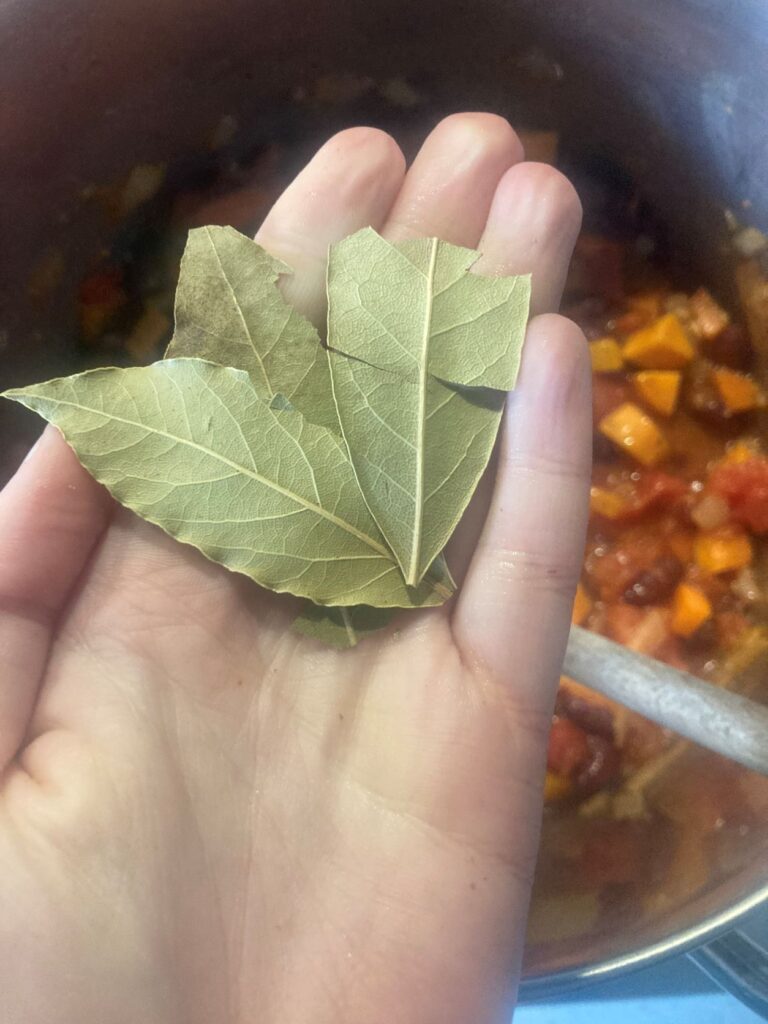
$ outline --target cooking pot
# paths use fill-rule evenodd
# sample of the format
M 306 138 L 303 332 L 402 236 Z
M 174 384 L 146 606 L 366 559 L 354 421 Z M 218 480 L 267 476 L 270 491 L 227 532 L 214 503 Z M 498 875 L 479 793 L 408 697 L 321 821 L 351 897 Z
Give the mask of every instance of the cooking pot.
M 690 263 L 701 278 L 728 286 L 726 207 L 757 227 L 768 229 L 768 13 L 764 0 L 547 0 L 419 0 L 229 0 L 225 5 L 196 0 L 67 0 L 6 0 L 0 7 L 0 31 L 5 42 L 0 71 L 0 348 L 3 352 L 0 386 L 23 383 L 70 370 L 73 304 L 64 300 L 109 230 L 80 194 L 94 183 L 118 180 L 138 162 L 165 163 L 170 169 L 189 167 L 207 148 L 212 132 L 226 114 L 244 140 L 284 139 L 309 152 L 331 129 L 368 119 L 391 128 L 386 110 L 370 103 L 368 94 L 338 109 L 322 110 L 305 100 L 312 82 L 329 73 L 407 82 L 416 94 L 429 97 L 429 112 L 417 104 L 398 113 L 398 129 L 414 137 L 441 113 L 464 108 L 497 110 L 518 124 L 558 130 L 568 159 L 618 169 L 637 182 L 678 241 L 678 258 Z M 617 921 L 611 933 L 580 936 L 576 942 L 529 948 L 523 997 L 550 993 L 562 987 L 617 973 L 696 946 L 698 959 L 763 1011 L 768 987 L 765 963 L 746 939 L 725 935 L 747 911 L 768 902 L 768 864 L 744 850 L 731 876 L 636 928 L 631 921 Z M 59 301 L 29 303 L 29 274 L 46 252 L 61 253 Z M 0 431 L 7 431 L 14 409 L 0 408 Z

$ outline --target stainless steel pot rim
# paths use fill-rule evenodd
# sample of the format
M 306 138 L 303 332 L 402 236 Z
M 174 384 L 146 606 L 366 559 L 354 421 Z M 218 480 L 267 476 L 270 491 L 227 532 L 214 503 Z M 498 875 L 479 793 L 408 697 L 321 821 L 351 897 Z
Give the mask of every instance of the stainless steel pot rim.
M 619 975 L 651 966 L 674 955 L 679 955 L 706 944 L 736 927 L 748 914 L 764 905 L 768 905 L 768 880 L 760 888 L 725 910 L 660 941 L 611 959 L 588 962 L 578 967 L 547 973 L 528 975 L 521 982 L 519 996 L 521 1002 L 533 1001 L 588 984 L 593 981 L 604 981 Z

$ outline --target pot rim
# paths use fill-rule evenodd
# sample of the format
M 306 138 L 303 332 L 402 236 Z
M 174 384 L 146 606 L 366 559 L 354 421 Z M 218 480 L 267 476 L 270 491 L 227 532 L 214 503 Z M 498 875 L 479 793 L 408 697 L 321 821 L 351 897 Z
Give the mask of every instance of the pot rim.
M 705 944 L 736 927 L 748 914 L 764 905 L 768 905 L 768 879 L 751 893 L 720 912 L 705 917 L 702 921 L 654 943 L 609 959 L 593 961 L 565 969 L 528 975 L 522 978 L 519 991 L 519 1002 L 534 1001 L 584 986 L 594 981 L 603 981 L 653 965 L 674 955 L 678 955 Z

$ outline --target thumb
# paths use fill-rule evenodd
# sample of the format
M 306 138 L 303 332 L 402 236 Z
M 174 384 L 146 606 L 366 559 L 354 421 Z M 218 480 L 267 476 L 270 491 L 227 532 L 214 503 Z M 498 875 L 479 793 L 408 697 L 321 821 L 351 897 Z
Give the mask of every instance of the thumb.
M 517 390 L 509 395 L 500 444 L 498 469 L 489 511 L 452 619 L 455 639 L 467 661 L 504 684 L 513 704 L 537 717 L 549 714 L 567 640 L 573 597 L 583 558 L 591 461 L 591 378 L 587 346 L 581 330 L 570 321 L 554 314 L 537 317 L 530 323 Z
M 85 471 L 55 429 L 49 426 L 22 466 L 0 494 L 0 775 L 19 749 L 29 721 L 48 656 L 55 625 L 90 554 L 106 529 L 112 505 L 108 495 Z

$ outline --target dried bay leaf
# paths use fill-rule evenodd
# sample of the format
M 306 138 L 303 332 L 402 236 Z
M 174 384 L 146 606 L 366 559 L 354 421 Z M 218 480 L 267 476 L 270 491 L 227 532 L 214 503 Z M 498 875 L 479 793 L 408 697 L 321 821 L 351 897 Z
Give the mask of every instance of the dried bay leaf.
M 333 399 L 327 356 L 316 329 L 283 300 L 276 285 L 279 275 L 291 270 L 253 241 L 231 228 L 210 226 L 190 231 L 182 260 L 175 304 L 176 330 L 164 358 L 199 357 L 249 372 L 257 394 L 273 402 L 281 393 L 310 420 L 340 432 Z M 383 626 L 390 616 L 380 611 L 371 618 L 369 607 L 341 608 L 310 604 L 294 623 L 294 630 L 336 648 L 349 648 L 378 626 L 361 624 L 380 621 Z
M 396 608 L 441 605 L 456 589 L 441 553 L 488 462 L 501 418 L 506 390 L 515 384 L 531 289 L 528 277 L 486 279 L 467 273 L 478 254 L 431 238 L 390 245 L 369 228 L 332 247 L 329 259 L 329 350 L 325 349 L 315 328 L 285 302 L 276 283 L 290 269 L 233 229 L 213 227 L 190 232 L 177 292 L 175 333 L 164 362 L 146 368 L 99 370 L 6 393 L 57 425 L 85 465 L 123 504 L 209 557 L 271 589 L 308 598 L 294 629 L 338 649 L 350 647 L 388 622 Z
M 278 400 L 275 409 L 257 393 L 249 374 L 196 359 L 173 359 L 146 367 L 96 370 L 4 393 L 56 424 L 83 464 L 122 504 L 229 569 L 246 574 L 264 586 L 332 605 L 365 604 L 383 607 L 407 607 L 441 604 L 452 592 L 448 579 L 426 579 L 418 588 L 408 588 L 361 495 L 341 439 Z
M 393 245 L 368 228 L 331 247 L 328 272 L 329 354 L 335 401 L 343 434 L 366 502 L 411 586 L 420 581 L 453 532 L 489 460 L 499 426 L 506 391 L 515 386 L 527 322 L 530 296 L 530 277 L 487 278 L 467 273 L 478 253 L 433 239 L 420 239 Z
M 327 645 L 340 649 L 348 649 L 355 646 L 369 635 L 382 629 L 391 621 L 394 609 L 384 608 L 375 608 L 364 605 L 352 607 L 322 607 L 309 603 L 294 622 L 292 627 L 294 631 Z
M 339 432 L 338 422 L 333 401 L 327 355 L 314 326 L 285 301 L 276 283 L 280 275 L 292 273 L 289 267 L 269 254 L 257 243 L 229 227 L 208 226 L 190 231 L 183 256 L 175 302 L 175 330 L 165 358 L 190 357 L 204 359 L 249 372 L 257 394 L 268 400 L 282 393 L 309 421 Z

